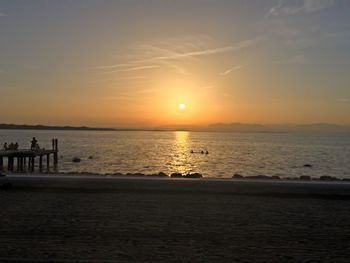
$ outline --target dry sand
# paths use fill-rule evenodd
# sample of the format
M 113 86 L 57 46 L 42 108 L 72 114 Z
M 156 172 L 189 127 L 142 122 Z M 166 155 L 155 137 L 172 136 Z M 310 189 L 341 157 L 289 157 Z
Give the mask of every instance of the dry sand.
M 10 182 L 13 188 L 0 190 L 0 262 L 350 262 L 350 183 L 285 182 L 277 181 L 260 182 L 256 181 L 145 179 L 78 177 L 19 177 L 0 177 L 0 185 Z

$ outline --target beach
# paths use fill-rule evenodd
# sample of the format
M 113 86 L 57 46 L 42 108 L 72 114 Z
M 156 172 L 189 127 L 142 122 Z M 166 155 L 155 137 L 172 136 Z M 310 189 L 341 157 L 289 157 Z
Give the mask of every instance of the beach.
M 347 262 L 350 255 L 349 243 L 350 237 L 350 184 L 346 182 L 325 182 L 277 181 L 203 179 L 137 178 L 113 178 L 90 176 L 17 176 L 0 177 L 0 186 L 9 185 L 0 190 L 1 209 L 0 226 L 0 262 Z

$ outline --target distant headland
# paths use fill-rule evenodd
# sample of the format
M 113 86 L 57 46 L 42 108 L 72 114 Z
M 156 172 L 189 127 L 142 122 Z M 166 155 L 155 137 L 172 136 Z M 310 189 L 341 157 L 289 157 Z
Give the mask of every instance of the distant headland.
M 14 124 L 0 124 L 0 129 L 5 129 L 24 130 L 74 130 L 85 131 L 83 130 L 92 131 L 112 131 L 116 129 L 110 128 L 98 128 L 83 126 L 58 126 L 38 125 L 32 125 L 20 124 L 22 125 Z

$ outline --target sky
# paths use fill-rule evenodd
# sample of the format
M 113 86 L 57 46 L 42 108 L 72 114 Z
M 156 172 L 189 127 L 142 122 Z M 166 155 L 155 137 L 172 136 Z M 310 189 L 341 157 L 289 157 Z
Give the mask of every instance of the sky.
M 0 5 L 0 123 L 103 126 L 110 127 L 156 127 L 164 125 L 201 125 L 238 122 L 247 123 L 282 124 L 329 123 L 350 125 L 350 1 L 346 0 L 126 0 L 60 0 L 1 0 Z

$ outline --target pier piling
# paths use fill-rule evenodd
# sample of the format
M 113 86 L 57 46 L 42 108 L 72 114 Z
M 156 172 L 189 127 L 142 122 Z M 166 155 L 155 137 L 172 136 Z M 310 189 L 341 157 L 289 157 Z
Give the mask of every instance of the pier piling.
M 39 171 L 42 172 L 43 168 L 43 162 L 42 164 L 43 159 L 41 155 L 39 157 Z
M 50 154 L 47 154 L 46 157 L 47 167 L 47 171 L 51 170 L 49 169 L 50 167 Z

